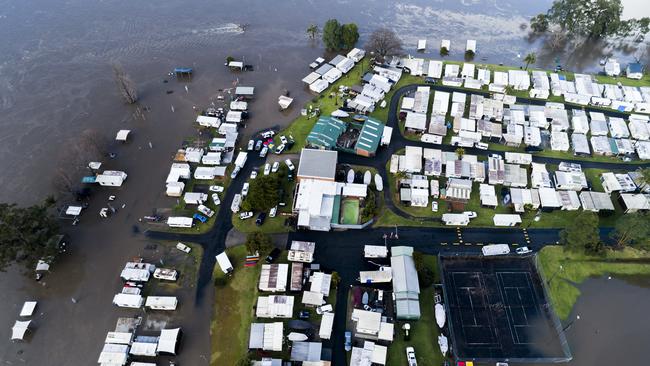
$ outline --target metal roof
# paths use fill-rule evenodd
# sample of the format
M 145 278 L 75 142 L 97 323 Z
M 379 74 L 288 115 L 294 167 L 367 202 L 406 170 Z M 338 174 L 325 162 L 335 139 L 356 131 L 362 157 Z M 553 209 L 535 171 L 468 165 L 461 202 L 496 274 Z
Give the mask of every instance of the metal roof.
M 301 151 L 299 167 L 298 168 L 298 177 L 304 177 L 334 180 L 336 171 L 336 167 L 338 155 L 337 151 L 310 149 L 305 148 Z
M 355 149 L 360 149 L 371 153 L 375 153 L 378 147 L 381 140 L 384 128 L 383 124 L 375 119 L 369 117 L 364 123 L 355 147 Z

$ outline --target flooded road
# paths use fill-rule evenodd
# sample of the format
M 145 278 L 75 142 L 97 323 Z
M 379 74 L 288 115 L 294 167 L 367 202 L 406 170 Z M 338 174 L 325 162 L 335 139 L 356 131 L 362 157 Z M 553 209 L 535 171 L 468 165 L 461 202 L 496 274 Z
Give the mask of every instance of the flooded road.
M 412 55 L 418 38 L 426 38 L 430 44 L 426 56 L 437 57 L 440 39 L 452 39 L 451 59 L 462 59 L 465 39 L 478 39 L 478 61 L 519 65 L 521 55 L 540 46 L 527 38 L 527 31 L 520 26 L 531 16 L 545 10 L 551 1 L 524 2 L 516 0 L 371 1 L 282 0 L 267 2 L 249 0 L 212 2 L 205 0 L 136 1 L 68 0 L 64 2 L 0 0 L 0 187 L 0 200 L 28 204 L 39 201 L 52 191 L 51 176 L 58 167 L 65 167 L 66 146 L 84 130 L 93 129 L 112 139 L 117 130 L 127 128 L 133 130 L 133 141 L 123 146 L 111 146 L 118 158 L 106 162 L 110 168 L 126 170 L 130 176 L 124 188 L 111 192 L 125 208 L 109 220 L 100 221 L 97 212 L 105 203 L 110 190 L 100 189 L 78 227 L 65 227 L 72 232 L 72 251 L 41 284 L 23 277 L 15 270 L 0 274 L 0 290 L 5 295 L 0 302 L 0 338 L 7 339 L 18 309 L 27 298 L 40 300 L 34 336 L 25 344 L 0 343 L 0 360 L 8 364 L 45 364 L 86 365 L 95 363 L 105 335 L 120 314 L 109 302 L 119 287 L 118 271 L 131 256 L 143 254 L 147 241 L 133 232 L 139 218 L 157 207 L 171 207 L 176 201 L 164 195 L 164 182 L 172 155 L 185 137 L 194 136 L 195 106 L 200 108 L 215 100 L 219 89 L 231 88 L 234 84 L 256 86 L 256 99 L 251 105 L 251 119 L 242 135 L 267 127 L 287 125 L 299 112 L 299 106 L 311 97 L 299 81 L 308 73 L 307 64 L 323 53 L 322 44 L 308 40 L 304 31 L 310 23 L 322 24 L 333 16 L 344 22 L 357 22 L 361 32 L 361 45 L 372 30 L 383 25 L 395 29 Z M 210 302 L 205 302 L 194 310 L 194 316 L 182 324 L 188 335 L 180 364 L 205 365 L 209 351 Z M 133 118 L 134 108 L 122 104 L 113 85 L 110 63 L 120 62 L 138 85 L 142 105 L 150 108 L 145 120 Z M 162 83 L 175 66 L 193 66 L 196 71 L 192 81 Z M 232 73 L 222 65 L 228 55 L 255 66 L 255 72 Z M 276 98 L 285 90 L 291 91 L 295 106 L 285 114 L 278 111 Z M 69 301 L 73 297 L 80 299 L 76 304 Z

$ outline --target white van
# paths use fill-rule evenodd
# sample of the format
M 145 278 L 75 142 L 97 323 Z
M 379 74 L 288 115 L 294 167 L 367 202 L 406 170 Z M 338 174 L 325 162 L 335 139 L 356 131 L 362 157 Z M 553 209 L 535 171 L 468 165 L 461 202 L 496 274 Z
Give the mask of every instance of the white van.
M 196 210 L 208 217 L 212 217 L 214 215 L 214 211 L 210 209 L 204 205 L 199 205 Z
M 232 264 L 227 256 L 225 252 L 223 252 L 216 256 L 216 259 L 221 269 L 225 274 L 229 274 L 233 271 L 233 267 Z

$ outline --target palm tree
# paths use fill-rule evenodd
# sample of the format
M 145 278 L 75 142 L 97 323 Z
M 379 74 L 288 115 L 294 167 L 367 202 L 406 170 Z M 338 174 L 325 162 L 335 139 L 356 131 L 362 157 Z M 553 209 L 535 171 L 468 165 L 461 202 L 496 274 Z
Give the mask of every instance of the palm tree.
M 536 62 L 536 55 L 534 52 L 530 52 L 532 53 L 529 53 L 525 56 L 524 61 L 526 64 L 525 69 L 527 70 L 529 65 L 531 64 L 535 64 Z
M 400 181 L 407 178 L 408 177 L 408 173 L 407 172 L 402 170 L 399 170 L 394 174 L 396 186 L 396 190 L 399 187 Z
M 312 24 L 310 25 L 309 25 L 306 31 L 310 39 L 315 39 L 319 32 L 319 28 L 317 25 L 313 24 Z
M 458 157 L 458 159 L 462 159 L 465 153 L 465 149 L 461 147 L 460 147 L 456 149 L 455 152 Z

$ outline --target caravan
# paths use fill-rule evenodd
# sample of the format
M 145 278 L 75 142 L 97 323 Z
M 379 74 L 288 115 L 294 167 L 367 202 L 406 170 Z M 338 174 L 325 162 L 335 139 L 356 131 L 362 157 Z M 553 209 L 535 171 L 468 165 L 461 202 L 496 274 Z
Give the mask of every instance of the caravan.
M 138 309 L 143 305 L 144 301 L 143 297 L 141 295 L 120 293 L 115 295 L 113 300 L 113 304 L 119 307 L 129 308 L 133 308 Z
M 145 307 L 149 308 L 153 310 L 175 310 L 178 304 L 177 298 L 173 296 L 148 296 L 145 303 Z
M 190 228 L 192 227 L 193 219 L 190 217 L 183 217 L 179 216 L 177 217 L 169 217 L 167 220 L 167 224 L 169 227 L 176 228 Z
M 229 274 L 233 271 L 233 267 L 230 261 L 225 252 L 223 252 L 215 257 L 221 269 L 225 274 Z

